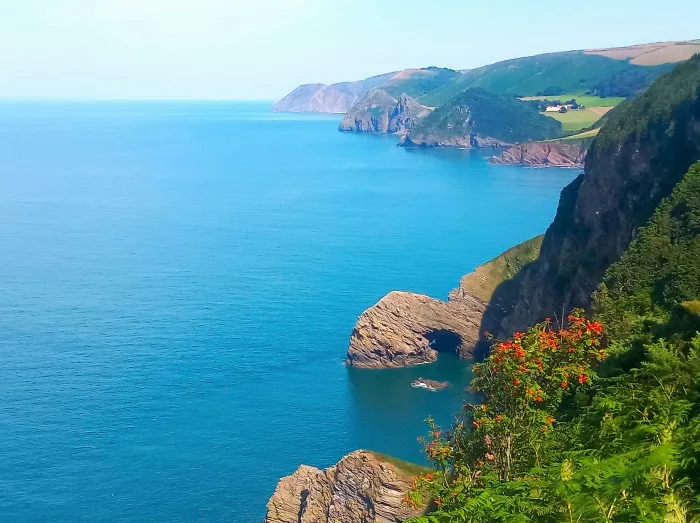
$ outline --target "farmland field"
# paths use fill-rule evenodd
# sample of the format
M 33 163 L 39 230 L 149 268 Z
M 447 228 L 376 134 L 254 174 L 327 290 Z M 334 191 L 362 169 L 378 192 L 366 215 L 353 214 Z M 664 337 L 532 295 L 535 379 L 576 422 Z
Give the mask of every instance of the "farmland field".
M 553 96 L 531 96 L 520 98 L 525 101 L 532 100 L 552 100 L 567 101 L 573 99 L 586 107 L 613 107 L 624 101 L 625 98 L 619 97 L 601 97 L 582 94 L 574 94 L 571 93 Z
M 579 110 L 571 110 L 565 113 L 542 113 L 561 122 L 564 131 L 574 131 L 586 128 L 592 125 L 599 120 L 601 116 L 594 111 L 589 109 L 581 109 Z

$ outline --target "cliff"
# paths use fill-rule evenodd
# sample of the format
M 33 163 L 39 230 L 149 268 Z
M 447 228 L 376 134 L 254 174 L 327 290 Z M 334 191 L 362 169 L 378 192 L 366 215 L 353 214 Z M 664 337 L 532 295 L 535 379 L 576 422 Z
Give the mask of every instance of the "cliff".
M 401 144 L 406 147 L 442 147 L 483 148 L 502 147 L 533 140 L 544 140 L 562 135 L 562 128 L 559 122 L 543 115 L 530 105 L 510 96 L 494 94 L 481 89 L 470 89 L 449 100 L 445 105 L 436 109 L 406 135 Z
M 589 308 L 592 293 L 599 284 L 607 268 L 623 254 L 640 226 L 645 225 L 663 197 L 668 196 L 692 163 L 700 158 L 700 54 L 680 65 L 672 73 L 661 78 L 636 99 L 624 103 L 612 114 L 590 147 L 585 162 L 585 172 L 563 190 L 555 219 L 546 232 L 539 258 L 524 270 L 513 311 L 501 321 L 505 333 L 524 328 L 548 316 L 560 315 L 575 307 Z
M 566 140 L 564 141 L 530 142 L 516 145 L 505 150 L 499 156 L 495 156 L 491 159 L 491 163 L 499 165 L 518 165 L 528 167 L 552 167 L 583 168 L 585 156 L 592 140 Z
M 371 89 L 385 83 L 393 77 L 396 73 L 389 73 L 353 82 L 343 82 L 329 85 L 321 84 L 307 84 L 299 86 L 283 98 L 274 104 L 272 110 L 276 112 L 311 112 L 344 113 L 357 102 Z
M 536 258 L 543 237 L 539 236 L 510 249 L 462 278 L 458 287 L 451 292 L 447 302 L 414 293 L 393 291 L 361 314 L 352 332 L 346 360 L 347 365 L 363 368 L 383 368 L 408 366 L 435 361 L 439 352 L 452 352 L 464 358 L 473 356 L 481 335 L 480 328 L 482 324 L 490 325 L 491 321 L 484 316 L 487 303 L 492 302 L 492 311 L 497 310 L 501 319 L 504 310 L 510 310 L 510 297 L 505 297 L 504 290 L 509 287 L 503 283 L 514 278 L 522 267 Z
M 345 132 L 401 133 L 411 129 L 431 112 L 430 108 L 423 106 L 406 94 L 402 94 L 396 99 L 387 92 L 381 89 L 371 89 L 368 94 L 351 108 L 346 114 L 339 126 L 339 130 Z
M 372 452 L 360 450 L 343 457 L 336 465 L 323 471 L 303 464 L 290 476 L 281 479 L 269 502 L 265 523 L 398 523 L 425 511 L 411 508 L 401 500 L 411 486 L 412 478 L 422 472 L 422 468 Z

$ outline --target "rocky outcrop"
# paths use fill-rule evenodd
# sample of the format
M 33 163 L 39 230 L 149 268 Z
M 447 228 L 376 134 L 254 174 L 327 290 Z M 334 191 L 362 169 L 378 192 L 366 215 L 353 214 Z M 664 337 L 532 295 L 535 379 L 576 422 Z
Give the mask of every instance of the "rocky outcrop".
M 354 82 L 343 82 L 330 85 L 320 84 L 306 84 L 298 87 L 272 106 L 272 110 L 276 112 L 311 112 L 344 113 L 362 98 L 371 89 L 385 83 L 394 77 L 396 73 L 389 73 Z
M 547 316 L 561 315 L 574 307 L 589 308 L 592 294 L 600 283 L 607 268 L 623 254 L 639 227 L 645 225 L 662 198 L 668 196 L 692 163 L 700 159 L 700 56 L 696 56 L 659 80 L 638 98 L 614 111 L 589 149 L 585 162 L 585 173 L 563 190 L 556 216 L 546 233 L 539 258 L 524 271 L 514 309 L 502 321 L 503 332 L 508 334 L 531 325 Z
M 415 124 L 427 116 L 431 110 L 427 107 L 420 104 L 408 95 L 403 94 L 397 99 L 393 97 L 387 92 L 381 89 L 371 89 L 368 94 L 348 111 L 339 126 L 339 130 L 345 132 L 380 133 L 402 133 L 413 128 Z
M 290 476 L 280 479 L 274 494 L 268 502 L 265 523 L 397 523 L 420 514 L 424 511 L 412 508 L 401 500 L 409 489 L 417 467 L 384 457 L 375 453 L 360 450 L 343 457 L 337 464 L 323 471 L 303 464 Z
M 392 291 L 360 316 L 352 332 L 346 363 L 353 367 L 374 368 L 403 367 L 436 361 L 438 351 L 452 352 L 464 357 L 471 356 L 479 338 L 479 327 L 486 304 L 468 295 L 465 300 L 444 302 L 427 296 L 406 292 Z
M 345 115 L 343 120 L 339 125 L 339 130 L 346 132 L 377 133 L 387 133 L 389 128 L 389 116 L 396 106 L 397 100 L 384 90 L 380 89 L 371 89 L 367 95 L 351 107 Z
M 495 156 L 491 159 L 491 163 L 499 165 L 518 165 L 528 167 L 550 167 L 583 168 L 585 155 L 592 140 L 569 140 L 565 141 L 531 142 L 515 145 L 502 152 L 499 156 Z
M 417 134 L 404 136 L 400 144 L 401 146 L 409 148 L 418 147 L 428 148 L 439 147 L 448 147 L 464 149 L 478 148 L 487 149 L 507 148 L 513 144 L 490 137 L 479 136 L 477 133 L 459 134 L 446 137 L 436 133 L 415 133 Z
M 523 266 L 536 258 L 542 237 L 538 236 L 509 250 L 462 278 L 458 287 L 451 292 L 447 302 L 418 294 L 396 291 L 391 292 L 360 316 L 352 332 L 346 362 L 350 366 L 365 368 L 381 368 L 410 366 L 435 361 L 439 352 L 450 352 L 465 358 L 472 357 L 480 339 L 484 312 L 497 287 L 514 277 Z
M 449 386 L 449 382 L 433 380 L 421 377 L 419 377 L 411 383 L 411 386 L 415 388 L 421 388 L 426 389 L 433 392 L 445 389 Z

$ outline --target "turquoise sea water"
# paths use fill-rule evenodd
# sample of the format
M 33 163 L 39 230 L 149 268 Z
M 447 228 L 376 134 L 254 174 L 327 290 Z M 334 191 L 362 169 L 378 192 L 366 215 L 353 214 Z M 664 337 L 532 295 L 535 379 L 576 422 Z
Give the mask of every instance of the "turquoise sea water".
M 444 356 L 437 364 L 392 371 L 356 371 L 341 365 L 356 316 L 392 289 L 412 290 L 444 299 L 462 275 L 512 245 L 542 232 L 554 216 L 559 192 L 577 174 L 571 171 L 491 167 L 481 154 L 461 151 L 407 151 L 394 147 L 394 138 L 337 134 L 337 116 L 272 115 L 265 104 L 206 103 L 4 104 L 0 111 L 0 521 L 259 522 L 279 477 L 291 473 L 301 462 L 326 468 L 352 449 L 370 448 L 411 460 L 422 460 L 416 437 L 425 431 L 422 420 L 430 413 L 446 424 L 460 405 L 469 370 L 466 363 Z M 454 386 L 437 394 L 409 387 L 410 381 L 419 376 L 451 380 Z

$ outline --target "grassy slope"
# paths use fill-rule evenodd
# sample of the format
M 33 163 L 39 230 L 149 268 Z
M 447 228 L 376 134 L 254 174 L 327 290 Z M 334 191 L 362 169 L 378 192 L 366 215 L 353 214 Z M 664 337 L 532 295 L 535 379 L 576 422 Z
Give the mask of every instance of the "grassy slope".
M 451 69 L 431 67 L 412 71 L 404 71 L 398 74 L 381 87 L 393 96 L 397 97 L 404 93 L 415 98 L 419 98 L 440 87 L 461 74 Z
M 399 470 L 411 476 L 415 476 L 435 470 L 430 468 L 401 460 L 392 456 L 381 453 L 370 451 L 378 460 L 392 464 Z
M 634 72 L 639 72 L 659 74 L 669 69 L 667 65 L 650 67 L 636 66 L 626 62 L 595 55 L 589 55 L 578 51 L 547 54 L 505 61 L 468 71 L 448 82 L 442 87 L 424 96 L 420 101 L 425 105 L 439 106 L 463 90 L 472 87 L 482 87 L 493 92 L 508 93 L 519 96 L 528 96 L 552 87 L 558 87 L 564 92 L 584 92 L 594 87 L 604 80 L 609 80 L 617 75 Z
M 524 265 L 533 261 L 538 257 L 540 248 L 544 235 L 540 235 L 509 249 L 490 261 L 478 267 L 460 282 L 460 286 L 472 295 L 485 302 L 489 302 L 495 290 L 501 283 L 514 277 Z
M 412 135 L 430 135 L 440 138 L 448 138 L 456 135 L 465 137 L 471 130 L 483 137 L 491 137 L 505 142 L 514 143 L 535 140 L 542 140 L 561 135 L 561 125 L 543 115 L 534 108 L 510 96 L 490 93 L 482 89 L 471 89 L 462 93 L 434 111 L 420 124 L 413 130 Z M 468 127 L 473 123 L 474 127 Z
M 595 137 L 599 132 L 601 128 L 595 128 L 565 137 L 560 140 L 576 140 Z

